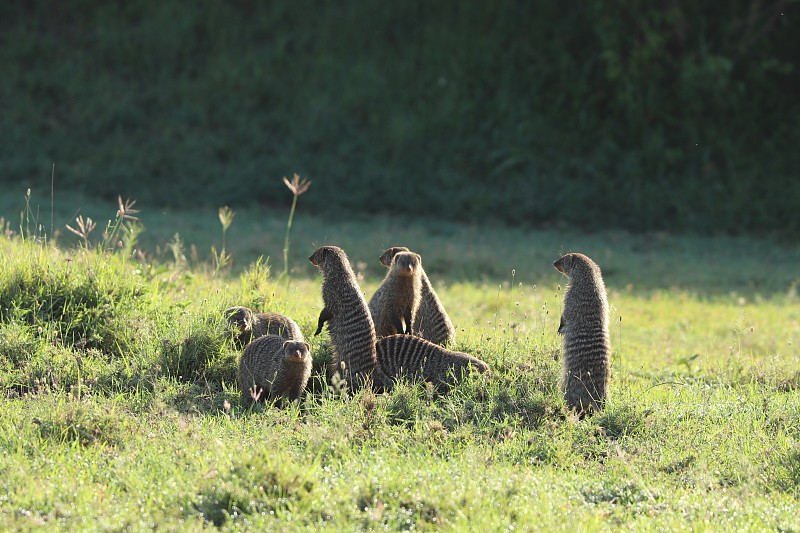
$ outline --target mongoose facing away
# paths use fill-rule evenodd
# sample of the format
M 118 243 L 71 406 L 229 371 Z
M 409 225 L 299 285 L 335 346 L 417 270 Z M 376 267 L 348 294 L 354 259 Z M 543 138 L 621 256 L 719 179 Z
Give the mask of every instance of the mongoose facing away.
M 383 281 L 369 302 L 369 308 L 374 324 L 377 336 L 382 337 L 395 334 L 412 334 L 414 322 L 420 305 L 422 285 L 421 274 L 421 256 L 412 252 L 399 252 L 392 258 L 389 270 Z
M 275 335 L 266 335 L 257 338 L 247 345 L 240 360 L 237 380 L 242 396 L 243 404 L 250 405 L 257 395 L 260 399 L 279 398 L 298 399 L 305 388 L 311 373 L 312 363 L 309 345 L 303 341 L 291 340 Z
M 297 324 L 289 317 L 276 313 L 269 312 L 257 313 L 246 307 L 237 306 L 224 310 L 228 323 L 237 328 L 240 332 L 236 339 L 238 344 L 242 346 L 254 339 L 268 334 L 280 336 L 287 340 L 305 340 Z
M 563 337 L 563 370 L 562 385 L 568 407 L 583 415 L 602 409 L 607 393 L 610 377 L 611 352 L 608 319 L 609 311 L 606 292 L 600 269 L 589 257 L 579 253 L 569 253 L 554 262 L 554 267 L 569 277 L 569 284 L 564 297 L 563 311 L 558 331 Z
M 379 367 L 384 375 L 389 379 L 393 379 L 402 377 L 419 378 L 432 382 L 436 385 L 455 385 L 463 376 L 471 368 L 480 373 L 489 373 L 489 366 L 483 361 L 465 353 L 452 351 L 418 337 L 407 335 L 392 335 L 378 340 L 376 347 Z M 391 386 L 387 379 L 387 387 Z
M 432 285 L 423 268 L 420 266 L 422 286 L 420 305 L 414 321 L 413 328 L 414 333 L 436 344 L 445 345 L 453 341 L 455 334 L 455 329 L 444 307 L 438 297 Z M 392 259 L 397 253 L 410 251 L 405 247 L 390 247 L 380 256 L 380 262 L 385 266 L 390 266 Z
M 371 376 L 375 385 L 383 382 L 377 367 L 376 351 L 375 346 L 376 338 L 374 326 L 365 300 L 344 250 L 335 246 L 322 246 L 309 257 L 309 261 L 320 269 L 323 277 L 322 288 L 323 308 L 319 315 L 318 326 L 315 335 L 320 333 L 327 320 L 330 339 L 333 350 L 333 365 L 346 381 L 351 391 L 361 388 Z

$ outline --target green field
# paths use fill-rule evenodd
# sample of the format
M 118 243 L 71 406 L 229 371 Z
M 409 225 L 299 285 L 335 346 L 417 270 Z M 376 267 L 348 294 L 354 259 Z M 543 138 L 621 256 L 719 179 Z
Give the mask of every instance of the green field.
M 539 230 L 458 225 L 416 218 L 315 218 L 304 212 L 302 198 L 291 233 L 290 277 L 280 277 L 286 210 L 240 209 L 225 237 L 232 265 L 217 267 L 210 252 L 223 246 L 217 211 L 138 212 L 146 229 L 135 243 L 121 226 L 105 246 L 100 236 L 116 206 L 58 195 L 52 219 L 49 200 L 21 212 L 18 198 L 0 206 L 6 230 L 0 241 L 0 529 L 194 530 L 203 527 L 243 530 L 649 530 L 800 530 L 800 306 L 798 302 L 800 247 L 774 241 L 615 232 L 581 233 L 558 227 Z M 299 405 L 241 409 L 235 382 L 237 354 L 221 312 L 232 304 L 287 313 L 310 337 L 321 307 L 320 278 L 306 257 L 321 244 L 338 244 L 347 251 L 368 297 L 384 275 L 377 258 L 386 246 L 402 244 L 422 253 L 424 266 L 457 327 L 456 347 L 491 364 L 491 377 L 473 376 L 444 395 L 421 384 L 398 386 L 392 393 L 343 395 L 323 375 L 330 353 L 326 334 L 309 338 L 315 362 L 309 389 Z M 566 251 L 584 251 L 603 268 L 611 306 L 613 377 L 606 411 L 582 422 L 566 414 L 558 389 L 560 341 L 556 334 L 565 280 L 551 266 Z M 87 247 L 63 227 L 79 209 L 98 222 Z

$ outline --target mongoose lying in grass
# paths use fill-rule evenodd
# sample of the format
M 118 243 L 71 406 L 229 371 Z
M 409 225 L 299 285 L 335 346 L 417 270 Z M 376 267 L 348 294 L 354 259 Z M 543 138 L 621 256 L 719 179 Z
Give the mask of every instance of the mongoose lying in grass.
M 471 367 L 481 374 L 489 371 L 489 366 L 481 360 L 464 353 L 452 351 L 418 337 L 407 335 L 392 335 L 378 340 L 376 347 L 377 351 L 378 365 L 383 375 L 391 380 L 402 377 L 419 378 L 432 382 L 436 385 L 455 385 Z M 392 383 L 386 383 L 386 388 L 390 388 Z
M 455 329 L 444 307 L 438 297 L 432 285 L 423 268 L 420 266 L 422 283 L 420 304 L 412 328 L 415 334 L 436 344 L 445 345 L 453 341 L 455 334 Z M 400 252 L 407 252 L 409 248 L 401 247 L 393 247 L 386 250 L 379 259 L 384 266 L 389 266 L 394 256 Z
M 254 339 L 268 334 L 280 336 L 288 340 L 305 340 L 297 324 L 289 317 L 272 312 L 256 313 L 247 307 L 237 306 L 225 309 L 225 315 L 229 324 L 237 328 L 240 333 L 236 339 L 239 346 L 245 345 Z
M 579 253 L 569 253 L 553 263 L 556 269 L 569 277 L 569 284 L 564 297 L 563 311 L 558 331 L 563 337 L 563 380 L 562 385 L 568 407 L 582 416 L 602 408 L 606 398 L 610 377 L 611 351 L 608 324 L 609 311 L 605 287 L 599 267 L 588 257 Z
M 383 281 L 370 300 L 369 309 L 374 323 L 377 337 L 382 337 L 395 334 L 413 334 L 413 326 L 421 300 L 422 281 L 421 274 L 421 256 L 412 252 L 398 252 L 391 260 L 389 270 Z
M 318 267 L 323 276 L 322 293 L 324 307 L 320 313 L 315 335 L 320 333 L 327 320 L 330 339 L 333 350 L 333 367 L 340 372 L 352 391 L 362 387 L 370 377 L 378 384 L 383 383 L 382 376 L 378 375 L 375 344 L 376 338 L 374 326 L 367 305 L 349 261 L 344 251 L 336 246 L 322 246 L 309 257 L 309 261 Z
M 312 362 L 309 345 L 303 341 L 291 340 L 275 335 L 266 335 L 257 338 L 248 344 L 243 353 L 240 361 L 237 380 L 242 396 L 243 405 L 249 405 L 256 399 L 279 398 L 298 399 L 305 388 L 311 373 Z

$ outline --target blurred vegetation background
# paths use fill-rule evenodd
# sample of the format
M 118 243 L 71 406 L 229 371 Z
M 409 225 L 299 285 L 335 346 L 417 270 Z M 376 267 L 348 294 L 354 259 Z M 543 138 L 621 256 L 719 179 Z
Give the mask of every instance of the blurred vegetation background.
M 628 229 L 800 235 L 800 154 L 800 54 L 798 0 L 695 1 L 589 0 L 575 4 L 553 1 L 412 0 L 396 3 L 372 0 L 310 1 L 203 0 L 187 3 L 174 0 L 110 2 L 29 0 L 3 2 L 0 10 L 0 180 L 15 191 L 49 196 L 52 163 L 57 190 L 82 190 L 113 201 L 118 194 L 165 206 L 288 206 L 291 197 L 279 178 L 297 173 L 315 183 L 302 204 L 318 213 L 403 213 L 471 221 L 489 219 L 511 224 L 615 227 Z

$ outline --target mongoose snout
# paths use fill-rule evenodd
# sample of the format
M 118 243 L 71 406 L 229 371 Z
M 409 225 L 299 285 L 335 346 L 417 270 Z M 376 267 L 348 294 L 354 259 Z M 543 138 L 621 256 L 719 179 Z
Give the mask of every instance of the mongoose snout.
M 310 355 L 310 346 L 306 343 L 302 343 L 290 341 L 287 341 L 284 345 L 285 352 L 287 361 L 301 363 Z
M 398 254 L 396 261 L 397 261 L 399 268 L 398 272 L 402 275 L 407 276 L 412 276 L 417 268 L 418 264 L 417 258 L 412 255 L 408 253 L 403 253 L 402 255 Z

